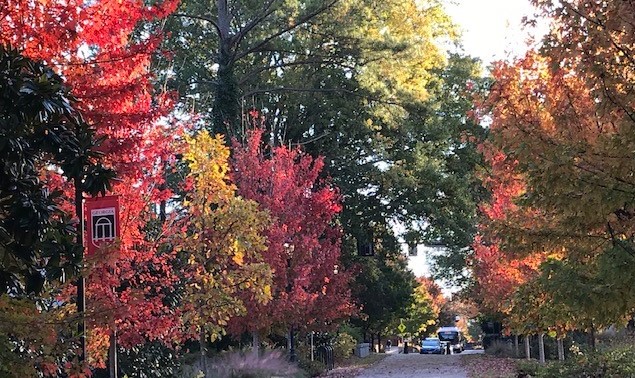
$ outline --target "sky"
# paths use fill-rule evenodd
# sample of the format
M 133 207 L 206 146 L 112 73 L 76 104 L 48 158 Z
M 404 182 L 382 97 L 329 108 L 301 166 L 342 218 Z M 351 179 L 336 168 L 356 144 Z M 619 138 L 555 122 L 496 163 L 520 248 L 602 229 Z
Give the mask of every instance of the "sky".
M 447 12 L 463 32 L 462 37 L 463 45 L 466 53 L 481 58 L 485 67 L 492 61 L 522 54 L 526 49 L 525 41 L 528 36 L 537 34 L 540 30 L 544 30 L 544 26 L 538 31 L 525 29 L 522 24 L 523 16 L 532 15 L 535 9 L 528 0 L 445 0 Z
M 525 41 L 528 36 L 536 36 L 544 34 L 546 30 L 546 23 L 542 24 L 538 29 L 528 30 L 522 27 L 522 17 L 533 14 L 534 9 L 528 0 L 446 0 L 446 10 L 462 31 L 462 40 L 464 49 L 467 54 L 481 58 L 484 68 L 496 60 L 502 60 L 522 55 L 528 49 Z M 416 276 L 430 276 L 431 249 L 423 246 L 419 246 L 417 256 L 409 256 L 409 267 Z M 455 290 L 443 285 L 446 294 Z

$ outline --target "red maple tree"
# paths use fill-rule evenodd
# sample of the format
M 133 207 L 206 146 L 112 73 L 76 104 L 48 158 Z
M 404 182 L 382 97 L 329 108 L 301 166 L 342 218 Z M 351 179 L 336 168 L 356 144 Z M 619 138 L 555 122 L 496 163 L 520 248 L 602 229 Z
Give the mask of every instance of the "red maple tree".
M 87 257 L 86 261 L 89 344 L 92 361 L 96 366 L 103 366 L 109 331 L 113 327 L 118 328 L 120 344 L 127 346 L 140 343 L 147 339 L 174 340 L 180 330 L 178 312 L 164 304 L 166 289 L 178 281 L 169 264 L 170 255 L 158 253 L 159 239 L 149 237 L 143 230 L 148 220 L 157 217 L 149 206 L 169 197 L 171 193 L 163 188 L 163 167 L 174 155 L 171 145 L 175 131 L 167 129 L 166 122 L 161 123 L 172 109 L 172 99 L 169 93 L 158 93 L 153 90 L 153 76 L 150 71 L 151 55 L 155 53 L 162 36 L 151 29 L 150 21 L 165 17 L 176 8 L 178 1 L 170 0 L 150 4 L 139 1 L 100 0 L 92 2 L 73 0 L 45 0 L 41 1 L 7 0 L 0 8 L 0 43 L 10 44 L 32 58 L 44 61 L 63 74 L 73 94 L 79 101 L 77 107 L 104 140 L 101 146 L 105 162 L 117 172 L 118 179 L 112 191 L 120 196 L 121 212 L 121 237 L 119 248 L 104 255 Z M 47 179 L 50 187 L 67 187 L 71 186 L 48 172 Z M 74 289 L 71 285 L 66 292 L 66 301 L 73 302 Z M 74 204 L 69 200 L 65 207 L 71 212 Z M 169 228 L 164 225 L 162 234 L 170 233 Z
M 263 130 L 257 129 L 249 133 L 245 146 L 234 144 L 234 178 L 239 194 L 260 204 L 261 208 L 269 212 L 273 222 L 266 232 L 268 249 L 263 253 L 264 261 L 270 265 L 274 273 L 273 299 L 266 304 L 261 304 L 249 297 L 244 298 L 249 315 L 231 320 L 229 329 L 232 333 L 269 331 L 272 326 L 293 327 L 297 329 L 324 329 L 337 320 L 348 317 L 354 310 L 351 300 L 349 287 L 350 273 L 344 270 L 340 261 L 341 230 L 335 223 L 335 217 L 341 209 L 338 191 L 319 176 L 324 164 L 322 158 L 315 159 L 299 150 L 283 146 L 271 147 L 262 143 Z
M 479 226 L 479 232 L 475 237 L 473 244 L 474 253 L 470 261 L 474 277 L 476 281 L 476 293 L 483 309 L 492 312 L 506 312 L 510 305 L 511 298 L 517 288 L 531 278 L 537 276 L 539 264 L 545 259 L 542 254 L 516 255 L 508 250 L 503 250 L 500 246 L 502 239 L 498 236 L 500 229 L 493 226 L 497 223 L 505 223 L 512 219 L 517 219 L 518 215 L 526 214 L 525 209 L 521 209 L 515 202 L 525 191 L 525 183 L 515 169 L 517 162 L 496 148 L 490 142 L 485 142 L 480 146 L 480 150 L 490 167 L 489 175 L 483 180 L 491 195 L 490 201 L 481 205 L 482 222 Z

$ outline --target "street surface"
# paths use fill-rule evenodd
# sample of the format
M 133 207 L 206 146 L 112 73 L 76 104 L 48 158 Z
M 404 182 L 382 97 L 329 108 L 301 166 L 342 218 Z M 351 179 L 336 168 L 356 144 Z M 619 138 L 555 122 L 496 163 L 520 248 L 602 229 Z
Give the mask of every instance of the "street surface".
M 423 355 L 414 353 L 406 354 L 389 353 L 389 355 L 381 361 L 361 372 L 356 378 L 378 378 L 382 377 L 401 378 L 468 378 L 467 373 L 460 363 L 460 355 L 467 354 L 482 353 L 482 350 L 468 350 L 461 354 L 449 355 Z

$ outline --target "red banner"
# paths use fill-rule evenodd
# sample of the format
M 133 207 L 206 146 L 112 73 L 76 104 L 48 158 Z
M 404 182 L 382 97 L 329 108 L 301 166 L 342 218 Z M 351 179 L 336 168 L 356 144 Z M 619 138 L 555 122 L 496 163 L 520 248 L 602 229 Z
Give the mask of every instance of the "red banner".
M 119 205 L 118 196 L 105 196 L 86 199 L 84 203 L 84 207 L 86 220 L 86 237 L 87 254 L 93 253 L 99 249 L 111 244 L 120 237 L 119 210 Z

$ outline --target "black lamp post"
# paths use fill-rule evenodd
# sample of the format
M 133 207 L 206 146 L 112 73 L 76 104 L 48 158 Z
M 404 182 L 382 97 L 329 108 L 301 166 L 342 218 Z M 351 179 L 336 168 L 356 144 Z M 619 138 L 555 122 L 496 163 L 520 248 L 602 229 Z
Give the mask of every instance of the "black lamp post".
M 293 280 L 291 276 L 292 271 L 291 267 L 292 257 L 293 257 L 294 245 L 289 243 L 284 243 L 284 247 L 287 254 L 287 282 L 286 291 L 289 297 L 293 289 Z M 289 329 L 289 362 L 296 362 L 295 344 L 294 335 L 294 328 L 293 324 L 290 324 Z
M 80 336 L 80 342 L 81 354 L 78 361 L 82 362 L 87 361 L 86 328 L 85 317 L 86 307 L 85 288 L 86 282 L 82 272 L 81 271 L 77 283 L 77 310 L 79 315 L 78 332 Z M 75 206 L 76 214 L 79 220 L 77 227 L 77 231 L 76 242 L 78 246 L 82 246 L 81 263 L 83 268 L 84 260 L 84 240 L 83 236 L 84 228 L 84 211 L 83 194 L 80 173 L 74 178 L 75 192 Z

